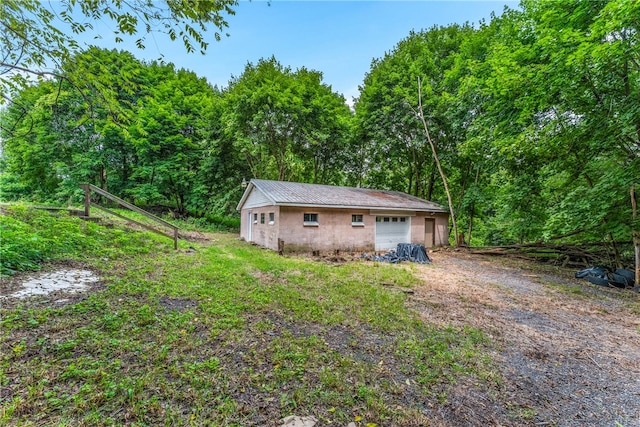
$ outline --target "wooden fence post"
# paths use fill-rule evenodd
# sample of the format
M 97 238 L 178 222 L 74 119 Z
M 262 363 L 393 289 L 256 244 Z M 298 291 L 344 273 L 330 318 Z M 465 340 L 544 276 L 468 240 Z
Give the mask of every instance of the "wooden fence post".
M 79 184 L 80 187 L 84 189 L 85 196 L 84 203 L 84 213 L 85 217 L 89 217 L 90 213 L 91 201 L 90 197 L 91 191 L 93 191 L 109 200 L 114 202 L 122 207 L 138 213 L 148 218 L 173 230 L 173 236 L 169 232 L 165 232 L 133 219 L 122 215 L 112 210 L 96 204 L 93 206 L 99 209 L 110 214 L 134 223 L 148 230 L 167 237 L 174 239 L 174 250 L 178 249 L 179 228 L 174 225 L 156 216 L 101 189 L 90 184 Z
M 84 190 L 84 216 L 88 218 L 89 216 L 90 218 L 90 207 L 91 203 L 90 200 L 90 189 L 88 184 L 81 184 L 81 186 Z

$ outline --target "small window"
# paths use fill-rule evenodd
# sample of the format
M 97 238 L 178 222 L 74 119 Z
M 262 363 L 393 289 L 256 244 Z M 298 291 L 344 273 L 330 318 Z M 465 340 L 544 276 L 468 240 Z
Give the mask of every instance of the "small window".
M 388 217 L 384 217 L 383 220 L 383 222 L 390 222 L 390 218 Z
M 316 226 L 319 224 L 318 221 L 318 214 L 316 213 L 304 213 L 303 219 L 304 221 L 304 225 L 307 226 Z
M 377 216 L 375 221 L 378 222 L 382 222 L 382 217 Z
M 318 214 L 312 213 L 305 213 L 304 216 L 304 221 L 307 222 L 317 222 L 318 220 Z
M 400 222 L 406 222 L 406 217 L 401 217 L 400 220 Z
M 363 215 L 361 214 L 353 214 L 352 217 L 352 226 L 364 226 Z
M 273 224 L 275 220 L 275 216 L 274 212 L 270 212 L 269 215 L 269 224 Z
M 265 213 L 261 213 L 260 216 L 260 223 L 263 224 L 265 223 Z
M 258 214 L 256 213 L 254 213 L 253 220 L 254 224 L 258 224 L 257 223 Z
M 392 222 L 398 222 L 398 217 L 392 217 Z

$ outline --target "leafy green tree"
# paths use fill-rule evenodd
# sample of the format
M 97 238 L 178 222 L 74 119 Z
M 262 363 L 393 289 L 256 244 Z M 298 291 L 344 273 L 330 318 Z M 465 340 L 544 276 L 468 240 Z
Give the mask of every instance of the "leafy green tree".
M 62 177 L 57 170 L 59 165 L 68 163 L 71 155 L 55 137 L 52 120 L 54 107 L 59 111 L 68 105 L 66 92 L 58 92 L 55 84 L 48 81 L 40 85 L 24 90 L 17 102 L 0 117 L 3 124 L 11 133 L 3 132 L 3 144 L 2 151 L 4 160 L 2 174 L 4 179 L 10 179 L 14 184 L 13 189 L 19 188 L 20 192 L 11 192 L 7 187 L 3 193 L 4 197 L 15 198 L 38 199 L 45 200 L 55 193 Z
M 333 92 L 330 86 L 322 83 L 322 73 L 301 68 L 297 71 L 296 75 L 302 100 L 304 120 L 301 124 L 301 143 L 295 151 L 301 160 L 305 175 L 310 176 L 313 183 L 337 184 L 342 181 L 344 168 L 349 156 L 349 146 L 351 125 L 353 118 L 343 96 Z
M 165 66 L 153 64 L 146 69 L 149 76 L 149 95 L 139 99 L 134 108 L 136 122 L 129 132 L 129 141 L 134 148 L 138 162 L 131 179 L 136 183 L 126 191 L 143 203 L 161 203 L 175 206 L 180 215 L 188 212 L 203 152 L 203 142 L 207 133 L 206 124 L 201 114 L 211 108 L 213 91 L 206 81 L 193 73 L 182 70 L 175 71 L 172 65 Z
M 132 150 L 125 142 L 125 130 L 108 118 L 110 111 L 97 101 L 92 105 L 90 118 L 86 116 L 87 106 L 85 98 L 66 81 L 57 82 L 46 81 L 26 89 L 6 108 L 7 114 L 2 117 L 3 154 L 6 159 L 5 173 L 11 173 L 17 176 L 31 196 L 37 199 L 63 201 L 79 192 L 78 183 L 87 182 L 118 192 L 126 185 L 132 166 Z M 143 66 L 129 54 L 100 50 L 94 48 L 75 60 L 79 62 L 97 59 L 107 67 L 107 75 L 116 75 L 120 69 L 125 73 L 131 69 L 139 70 Z M 121 98 L 119 102 L 124 106 L 131 105 L 132 94 L 119 88 L 118 78 L 114 77 L 112 86 Z M 35 175 L 24 173 L 29 170 Z
M 522 223 L 521 232 L 529 237 L 561 235 L 583 230 L 582 239 L 626 240 L 631 226 L 630 185 L 640 180 L 640 149 L 640 77 L 638 39 L 640 6 L 635 1 L 574 1 L 565 2 L 545 1 L 522 1 L 522 11 L 513 11 L 502 18 L 487 60 L 492 74 L 485 80 L 487 97 L 475 127 L 488 144 L 483 147 L 484 152 L 494 153 L 501 158 L 501 165 L 521 188 L 527 204 L 513 198 L 502 205 L 511 218 L 516 211 L 532 221 Z
M 234 139 L 236 148 L 244 157 L 253 177 L 330 183 L 339 181 L 343 166 L 351 116 L 343 97 L 332 92 L 330 88 L 322 83 L 322 75 L 318 72 L 302 69 L 295 71 L 283 66 L 273 57 L 268 60 L 260 60 L 256 65 L 248 64 L 241 76 L 232 80 L 225 95 L 226 105 L 224 120 L 228 137 Z
M 201 111 L 202 128 L 204 133 L 202 141 L 202 155 L 193 191 L 191 207 L 194 213 L 200 215 L 237 216 L 236 207 L 244 189 L 241 187 L 242 180 L 252 176 L 244 158 L 236 148 L 234 139 L 228 135 L 224 118 L 227 105 L 223 92 L 214 86 L 211 103 L 208 109 Z
M 111 85 L 122 110 L 132 117 L 136 117 L 136 122 L 128 127 L 109 119 L 110 110 L 98 101 L 91 106 L 91 118 L 85 117 L 85 99 L 65 81 L 58 83 L 47 81 L 27 89 L 10 105 L 3 120 L 14 128 L 4 127 L 3 137 L 6 162 L 5 172 L 18 176 L 25 189 L 38 199 L 65 200 L 79 192 L 78 183 L 89 182 L 122 196 L 128 196 L 145 204 L 161 203 L 174 206 L 182 213 L 186 211 L 193 176 L 199 165 L 200 144 L 207 124 L 201 117 L 201 112 L 209 109 L 212 89 L 205 81 L 188 72 L 175 70 L 172 65 L 143 64 L 128 53 L 94 49 L 73 60 L 78 63 L 87 62 L 82 68 L 99 67 L 106 76 L 114 76 Z M 118 72 L 126 73 L 141 90 L 135 91 L 119 85 Z M 94 59 L 100 59 L 96 65 L 89 62 Z
M 417 79 L 422 78 L 423 108 L 427 124 L 432 131 L 431 135 L 439 151 L 449 163 L 453 158 L 460 136 L 453 131 L 449 117 L 450 103 L 457 90 L 457 81 L 447 77 L 455 63 L 461 43 L 474 30 L 468 26 L 451 25 L 447 27 L 436 27 L 417 33 L 413 32 L 380 60 L 374 60 L 371 70 L 365 78 L 356 107 L 359 136 L 365 140 L 362 144 L 369 148 L 369 157 L 373 160 L 365 173 L 369 181 L 367 185 L 386 186 L 430 199 L 442 197 L 442 193 L 434 194 L 438 179 L 437 172 L 417 111 L 418 103 Z
M 417 90 L 417 75 L 410 74 L 411 61 L 421 54 L 419 35 L 412 35 L 393 52 L 388 54 L 382 59 L 374 60 L 361 88 L 359 97 L 355 105 L 357 130 L 361 152 L 357 159 L 361 164 L 360 183 L 365 186 L 401 190 L 417 195 L 423 195 L 421 189 L 425 184 L 421 178 L 428 162 L 428 154 L 425 150 L 426 141 L 422 135 L 420 123 L 413 109 L 418 103 L 414 101 Z M 400 51 L 414 47 L 414 56 L 400 54 Z
M 48 76 L 66 80 L 73 87 L 93 86 L 105 99 L 112 100 L 112 93 L 104 75 L 68 67 L 84 49 L 75 39 L 78 34 L 94 32 L 94 24 L 100 21 L 111 23 L 115 29 L 113 35 L 115 42 L 122 42 L 128 38 L 136 38 L 136 46 L 144 49 L 146 36 L 155 32 L 167 34 L 172 40 L 180 39 L 189 53 L 198 50 L 203 54 L 209 44 L 205 32 L 210 24 L 215 28 L 214 36 L 217 41 L 227 27 L 226 16 L 235 14 L 234 9 L 238 4 L 237 0 L 220 0 L 189 2 L 170 1 L 152 2 L 141 0 L 126 1 L 92 0 L 63 0 L 57 3 L 55 9 L 51 4 L 35 0 L 3 0 L 0 4 L 0 47 L 1 51 L 0 72 L 0 81 L 3 87 L 14 94 L 29 84 L 31 77 L 44 78 Z M 4 101 L 10 99 L 9 93 L 2 93 Z
M 420 197 L 443 202 L 451 207 L 452 224 L 456 235 L 455 208 L 449 176 L 457 177 L 458 182 L 454 184 L 456 200 L 461 200 L 464 174 L 458 171 L 466 162 L 460 162 L 457 147 L 464 140 L 465 132 L 462 120 L 458 118 L 460 111 L 455 109 L 455 101 L 458 90 L 458 80 L 449 77 L 456 65 L 462 43 L 475 31 L 469 26 L 452 25 L 445 27 L 434 27 L 426 31 L 411 34 L 382 59 L 373 62 L 371 71 L 365 78 L 356 107 L 357 119 L 362 146 L 367 147 L 368 169 L 364 171 L 364 185 L 402 190 Z

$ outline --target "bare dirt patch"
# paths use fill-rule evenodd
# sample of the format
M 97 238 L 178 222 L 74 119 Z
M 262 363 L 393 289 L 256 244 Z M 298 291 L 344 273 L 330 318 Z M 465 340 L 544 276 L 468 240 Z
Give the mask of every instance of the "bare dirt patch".
M 209 246 L 213 244 L 217 241 L 215 233 L 211 233 L 203 232 L 192 230 L 179 230 L 179 238 L 182 239 L 200 244 L 204 246 Z
M 167 310 L 175 310 L 180 312 L 184 312 L 188 310 L 191 310 L 197 307 L 197 302 L 189 299 L 173 298 L 163 296 L 158 300 L 159 305 Z
M 22 272 L 10 277 L 0 277 L 0 307 L 9 308 L 22 303 L 26 300 L 33 304 L 41 303 L 54 304 L 58 306 L 77 302 L 85 298 L 88 293 L 93 292 L 104 287 L 99 275 L 83 264 L 78 262 L 70 261 L 63 261 L 47 265 L 43 270 L 34 272 Z
M 640 318 L 638 311 L 640 297 L 633 292 L 598 287 L 572 277 L 573 271 L 476 256 L 457 252 L 438 252 L 431 254 L 435 264 L 418 267 L 418 274 L 425 281 L 408 300 L 426 321 L 442 325 L 469 326 L 484 330 L 497 345 L 492 356 L 502 381 L 493 389 L 473 384 L 458 383 L 448 394 L 447 405 L 439 412 L 443 419 L 453 425 L 473 425 L 640 426 Z

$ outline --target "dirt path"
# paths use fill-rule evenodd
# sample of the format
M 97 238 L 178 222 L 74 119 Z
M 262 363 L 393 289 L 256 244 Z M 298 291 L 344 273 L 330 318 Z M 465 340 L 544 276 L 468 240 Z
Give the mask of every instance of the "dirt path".
M 640 296 L 630 291 L 601 288 L 573 278 L 570 271 L 537 267 L 535 272 L 517 263 L 450 252 L 435 252 L 433 265 L 421 267 L 419 274 L 425 284 L 416 290 L 411 303 L 427 321 L 438 324 L 476 327 L 488 334 L 497 345 L 494 356 L 502 381 L 494 390 L 480 389 L 472 384 L 461 384 L 449 393 L 448 403 L 441 413 L 443 420 L 453 425 L 535 425 L 568 426 L 640 426 Z

